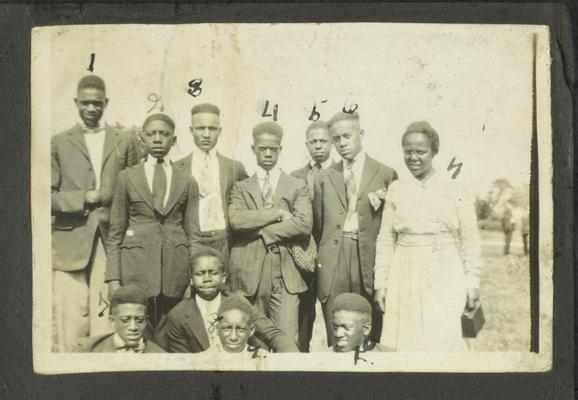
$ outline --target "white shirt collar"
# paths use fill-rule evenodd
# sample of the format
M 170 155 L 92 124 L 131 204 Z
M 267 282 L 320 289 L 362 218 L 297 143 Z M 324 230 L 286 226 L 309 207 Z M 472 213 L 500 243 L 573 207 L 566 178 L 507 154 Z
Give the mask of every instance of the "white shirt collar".
M 193 151 L 192 149 L 193 157 L 193 158 L 198 157 L 202 157 L 204 160 L 205 154 L 209 153 L 208 154 L 212 160 L 216 159 L 217 152 L 215 147 L 209 151 L 207 152 L 203 150 L 198 148 L 196 145 L 193 145 Z
M 147 155 L 146 159 L 144 163 L 147 168 L 154 168 L 157 163 L 157 159 L 153 156 Z M 170 167 L 171 166 L 171 162 L 168 156 L 168 155 L 164 157 L 163 167 L 165 168 L 165 169 Z
M 269 175 L 270 179 L 275 180 L 279 177 L 281 173 L 281 169 L 280 168 L 276 166 L 270 170 L 271 171 L 266 171 L 262 168 L 259 166 L 257 166 L 256 172 L 258 180 L 264 180 L 266 176 L 267 172 L 269 173 Z
M 325 161 L 321 163 L 321 169 L 325 170 L 331 166 L 333 162 L 333 160 L 331 157 Z M 309 166 L 310 164 L 311 168 L 314 168 L 316 163 L 318 163 L 314 160 L 310 160 Z
M 364 163 L 366 156 L 366 154 L 364 150 L 362 148 L 360 151 L 351 161 L 345 160 L 344 161 L 345 166 L 351 165 L 352 164 L 354 166 L 362 165 Z
M 88 131 L 93 132 L 100 133 L 105 130 L 106 123 L 104 119 L 101 119 L 98 124 L 96 128 L 89 128 L 85 125 L 84 121 L 80 118 L 78 118 L 78 123 L 83 131 L 84 132 Z
M 219 292 L 216 297 L 211 300 L 206 300 L 196 294 L 195 295 L 195 300 L 197 304 L 201 310 L 207 310 L 216 306 L 215 312 L 216 312 L 221 303 L 221 293 Z

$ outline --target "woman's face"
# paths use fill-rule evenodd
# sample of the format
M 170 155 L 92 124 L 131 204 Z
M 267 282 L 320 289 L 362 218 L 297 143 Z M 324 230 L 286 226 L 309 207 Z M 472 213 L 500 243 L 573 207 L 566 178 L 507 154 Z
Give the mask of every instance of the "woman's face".
M 410 171 L 416 178 L 421 180 L 427 176 L 432 167 L 432 160 L 434 156 L 432 151 L 430 139 L 425 135 L 421 133 L 411 133 L 406 135 L 402 145 L 404 153 L 404 158 L 406 165 Z

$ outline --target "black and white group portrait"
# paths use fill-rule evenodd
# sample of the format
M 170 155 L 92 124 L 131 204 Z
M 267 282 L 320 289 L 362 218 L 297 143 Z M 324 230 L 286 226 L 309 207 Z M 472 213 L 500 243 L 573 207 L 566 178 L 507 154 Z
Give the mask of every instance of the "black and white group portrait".
M 32 51 L 32 202 L 34 253 L 34 368 L 47 373 L 147 370 L 457 371 L 462 372 L 538 371 L 550 368 L 552 347 L 552 227 L 550 94 L 548 29 L 538 26 L 483 25 L 326 23 L 296 24 L 101 25 L 34 28 Z M 540 209 L 530 205 L 531 171 L 539 171 Z M 539 282 L 540 300 L 531 313 L 530 282 Z M 532 227 L 539 227 L 540 242 L 533 241 Z

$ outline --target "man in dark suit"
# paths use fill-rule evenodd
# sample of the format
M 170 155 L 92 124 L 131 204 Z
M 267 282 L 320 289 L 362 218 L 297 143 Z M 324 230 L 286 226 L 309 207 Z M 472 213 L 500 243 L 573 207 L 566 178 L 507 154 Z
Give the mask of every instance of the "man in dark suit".
M 190 218 L 195 218 L 194 212 L 197 205 L 198 190 L 196 184 L 185 171 L 172 166 L 166 157 L 176 138 L 174 134 L 174 121 L 164 114 L 153 114 L 146 119 L 143 125 L 143 139 L 149 155 L 146 161 L 119 174 L 112 207 L 109 239 L 107 243 L 108 253 L 106 278 L 111 294 L 121 285 L 134 284 L 143 288 L 149 298 L 149 307 L 148 312 L 153 330 L 159 322 L 181 299 L 188 285 L 190 274 L 189 260 Z
M 193 219 L 194 224 L 192 228 L 193 246 L 197 248 L 204 246 L 209 246 L 221 251 L 228 257 L 229 253 L 229 237 L 228 214 L 227 210 L 230 191 L 235 182 L 248 178 L 245 167 L 238 161 L 225 157 L 216 151 L 215 147 L 222 130 L 220 119 L 220 109 L 213 104 L 205 103 L 194 106 L 191 111 L 192 120 L 190 129 L 194 140 L 195 146 L 189 155 L 177 162 L 177 166 L 189 172 L 198 182 L 200 195 L 199 202 L 198 218 Z
M 144 338 L 143 334 L 147 325 L 147 316 L 146 309 L 148 301 L 147 295 L 140 287 L 132 285 L 127 285 L 116 290 L 112 296 L 110 306 L 110 314 L 109 318 L 115 332 L 79 341 L 79 346 L 78 351 L 85 352 L 110 353 L 110 352 L 123 353 L 164 353 L 164 350 L 151 341 Z
M 225 285 L 225 257 L 219 251 L 209 247 L 204 247 L 197 251 L 192 259 L 191 298 L 185 299 L 172 309 L 168 315 L 166 324 L 155 333 L 156 342 L 170 352 L 199 353 L 218 343 L 216 324 L 217 312 L 223 301 L 231 296 L 231 292 Z M 267 347 L 276 352 L 298 352 L 296 341 L 285 334 L 272 322 L 262 314 L 255 310 L 254 325 L 255 331 L 249 342 L 254 347 Z
M 75 101 L 81 121 L 71 128 L 52 137 L 51 142 L 51 196 L 53 221 L 52 228 L 52 247 L 54 324 L 58 343 L 57 351 L 71 351 L 77 337 L 100 334 L 110 330 L 107 319 L 98 317 L 99 313 L 105 306 L 103 302 L 107 297 L 104 275 L 106 258 L 104 242 L 107 236 L 111 200 L 117 176 L 121 170 L 138 162 L 137 145 L 133 136 L 100 121 L 108 103 L 104 80 L 91 74 L 81 79 L 78 84 Z
M 273 320 L 280 329 L 293 338 L 297 338 L 298 322 L 299 294 L 307 291 L 307 286 L 289 251 L 293 241 L 302 241 L 311 234 L 312 222 L 312 207 L 306 183 L 290 176 L 277 167 L 278 156 L 282 149 L 281 144 L 283 131 L 280 125 L 271 121 L 258 124 L 253 130 L 253 149 L 258 165 L 257 172 L 250 178 L 235 184 L 231 193 L 229 205 L 229 214 L 233 237 L 230 262 L 230 282 L 233 289 L 241 291 L 264 314 Z
M 385 193 L 390 183 L 398 178 L 396 171 L 373 159 L 366 154 L 362 146 L 363 131 L 360 127 L 358 112 L 349 113 L 339 112 L 328 121 L 333 145 L 343 160 L 329 168 L 315 184 L 314 209 L 316 230 L 321 232 L 318 251 L 317 282 L 318 296 L 322 304 L 328 339 L 330 346 L 334 343 L 331 324 L 332 305 L 336 295 L 349 292 L 358 293 L 371 301 L 373 290 L 373 268 L 375 260 L 375 242 L 380 227 Z M 381 328 L 381 314 L 374 305 L 373 328 L 370 336 L 374 341 L 378 341 Z
M 306 130 L 306 146 L 311 159 L 305 166 L 292 172 L 291 175 L 304 181 L 307 183 L 311 197 L 313 197 L 314 191 L 314 183 L 318 178 L 321 172 L 325 170 L 335 163 L 331 158 L 331 147 L 332 145 L 328 126 L 326 121 L 320 120 L 311 123 Z M 300 295 L 299 314 L 299 345 L 302 352 L 309 352 L 310 343 L 312 336 L 314 322 L 316 315 L 316 306 L 317 294 L 315 288 L 315 273 L 303 275 L 310 289 Z M 320 232 L 313 231 L 313 236 L 317 243 L 319 242 Z

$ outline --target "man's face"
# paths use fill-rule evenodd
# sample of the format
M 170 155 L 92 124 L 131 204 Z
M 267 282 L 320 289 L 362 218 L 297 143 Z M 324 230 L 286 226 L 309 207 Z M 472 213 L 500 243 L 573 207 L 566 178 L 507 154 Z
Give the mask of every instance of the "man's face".
M 370 334 L 371 326 L 370 317 L 360 313 L 342 310 L 333 313 L 332 327 L 335 340 L 335 346 L 334 348 L 336 352 L 345 352 L 354 351 L 357 346 L 362 346 L 365 339 Z
M 306 136 L 307 140 L 306 145 L 309 153 L 312 159 L 317 162 L 322 163 L 329 159 L 331 152 L 331 143 L 329 131 L 323 128 L 316 128 L 309 131 Z
M 129 304 L 121 304 L 117 305 L 112 309 L 110 318 L 116 332 L 121 338 L 127 346 L 132 347 L 136 346 L 140 340 L 147 324 L 146 306 L 141 304 Z
M 268 171 L 274 168 L 278 161 L 278 158 L 282 148 L 279 138 L 275 135 L 268 133 L 263 133 L 258 136 L 253 145 L 252 149 L 256 157 L 258 165 L 265 170 Z
M 224 351 L 237 353 L 242 351 L 245 349 L 248 339 L 254 334 L 254 328 L 250 321 L 248 316 L 243 312 L 235 309 L 223 313 L 221 319 L 218 324 L 218 334 Z
M 201 113 L 196 113 L 192 115 L 191 132 L 193 136 L 195 145 L 201 150 L 206 151 L 212 150 L 216 145 L 222 129 L 220 122 L 220 117 L 216 114 L 208 112 L 203 112 Z
M 156 158 L 164 158 L 168 153 L 170 149 L 176 141 L 172 127 L 162 120 L 153 120 L 144 127 L 143 134 L 143 140 L 148 154 Z
M 87 127 L 92 128 L 97 126 L 101 118 L 108 103 L 108 100 L 102 90 L 94 88 L 83 88 L 78 91 L 77 96 L 74 100 L 79 112 L 79 114 L 82 120 Z
M 362 150 L 362 142 L 363 130 L 360 129 L 359 120 L 342 120 L 333 124 L 330 130 L 331 134 L 331 138 L 335 148 L 342 158 L 346 160 L 353 160 L 356 155 Z
M 225 280 L 225 275 L 223 266 L 218 258 L 210 256 L 202 256 L 204 257 L 197 258 L 193 267 L 191 282 L 193 290 L 197 295 L 206 300 L 212 300 L 218 295 L 219 289 Z

